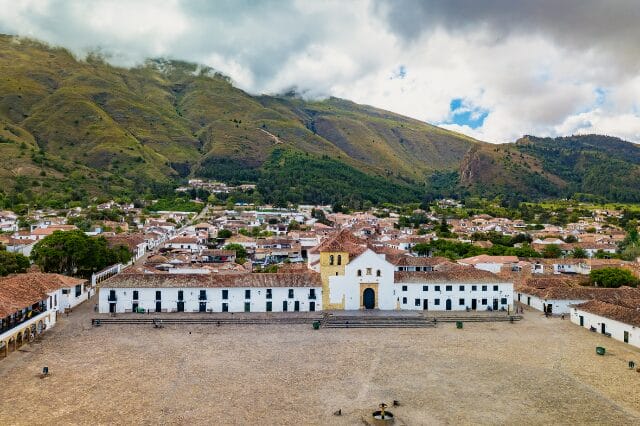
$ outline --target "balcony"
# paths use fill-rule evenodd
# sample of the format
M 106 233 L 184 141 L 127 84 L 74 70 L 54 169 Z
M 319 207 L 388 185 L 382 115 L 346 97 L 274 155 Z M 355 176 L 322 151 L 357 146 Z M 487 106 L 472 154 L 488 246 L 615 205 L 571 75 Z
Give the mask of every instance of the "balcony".
M 16 329 L 20 328 L 25 329 L 36 323 L 40 320 L 44 318 L 48 315 L 50 311 L 46 310 L 43 311 L 33 310 L 28 313 L 22 316 L 18 319 L 13 319 L 9 321 L 4 320 L 0 326 L 0 340 L 7 339 L 11 333 L 14 333 Z
M 108 302 L 116 302 L 117 300 L 117 296 L 113 295 L 109 295 L 108 298 Z

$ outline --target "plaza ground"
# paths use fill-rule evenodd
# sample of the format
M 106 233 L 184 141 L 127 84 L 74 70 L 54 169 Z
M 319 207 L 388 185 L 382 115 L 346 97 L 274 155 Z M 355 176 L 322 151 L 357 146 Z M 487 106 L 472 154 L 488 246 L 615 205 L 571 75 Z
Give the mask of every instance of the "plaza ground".
M 113 325 L 91 328 L 92 305 L 85 304 L 60 322 L 41 342 L 32 344 L 0 361 L 0 424 L 291 424 L 359 424 L 382 402 L 400 401 L 400 406 L 392 409 L 401 424 L 636 424 L 640 423 L 640 374 L 627 368 L 628 359 L 640 363 L 640 351 L 557 318 L 548 319 L 534 311 L 527 311 L 519 323 L 466 323 L 461 331 L 450 323 L 424 329 L 322 329 L 314 332 L 310 325 L 198 326 L 168 326 L 160 330 L 149 326 Z M 42 380 L 38 375 L 46 364 L 52 374 Z M 606 346 L 607 356 L 597 356 L 595 346 Z M 332 414 L 341 408 L 341 418 Z

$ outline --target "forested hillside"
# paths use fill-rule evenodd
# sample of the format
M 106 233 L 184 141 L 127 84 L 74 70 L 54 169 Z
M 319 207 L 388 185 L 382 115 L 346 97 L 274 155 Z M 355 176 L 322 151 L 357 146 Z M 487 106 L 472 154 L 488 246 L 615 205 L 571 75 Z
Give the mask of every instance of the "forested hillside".
M 548 139 L 526 137 L 514 144 L 493 145 L 386 111 L 336 98 L 312 102 L 293 95 L 253 96 L 234 87 L 228 78 L 206 67 L 184 62 L 155 59 L 130 69 L 113 67 L 96 55 L 80 60 L 64 49 L 50 47 L 35 41 L 0 35 L 0 207 L 24 204 L 57 206 L 95 198 L 160 196 L 172 193 L 174 187 L 190 177 L 201 177 L 234 183 L 255 182 L 265 202 L 341 202 L 349 204 L 414 201 L 441 196 L 495 195 L 518 200 L 574 196 L 623 201 L 640 201 L 640 150 L 636 145 L 613 138 L 594 136 Z

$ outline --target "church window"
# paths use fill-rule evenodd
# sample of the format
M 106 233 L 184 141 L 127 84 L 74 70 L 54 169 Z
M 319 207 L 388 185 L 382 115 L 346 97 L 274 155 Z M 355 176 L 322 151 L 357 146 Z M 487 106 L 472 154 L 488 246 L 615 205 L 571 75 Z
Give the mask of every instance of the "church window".
M 330 265 L 334 265 L 334 255 L 330 255 L 329 258 L 329 263 Z
M 339 255 L 337 257 L 337 265 L 341 265 L 342 261 L 342 257 L 343 256 Z
M 377 277 L 381 277 L 381 271 L 379 270 L 377 270 L 376 275 Z
M 362 270 L 358 269 L 357 272 L 357 276 L 360 276 L 358 277 L 362 276 Z

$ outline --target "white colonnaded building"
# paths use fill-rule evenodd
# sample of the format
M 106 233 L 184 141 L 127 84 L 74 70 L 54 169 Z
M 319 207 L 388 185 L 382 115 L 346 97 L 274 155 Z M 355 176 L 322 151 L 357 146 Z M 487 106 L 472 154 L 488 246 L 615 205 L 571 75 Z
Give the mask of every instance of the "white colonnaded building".
M 208 275 L 124 273 L 100 283 L 99 312 L 269 312 L 337 310 L 430 310 L 437 311 L 470 310 L 513 310 L 513 282 L 487 271 L 452 263 L 443 259 L 419 258 L 403 254 L 387 254 L 355 236 L 348 230 L 343 230 L 328 238 L 309 252 L 309 269 L 303 272 L 269 273 L 232 273 Z

